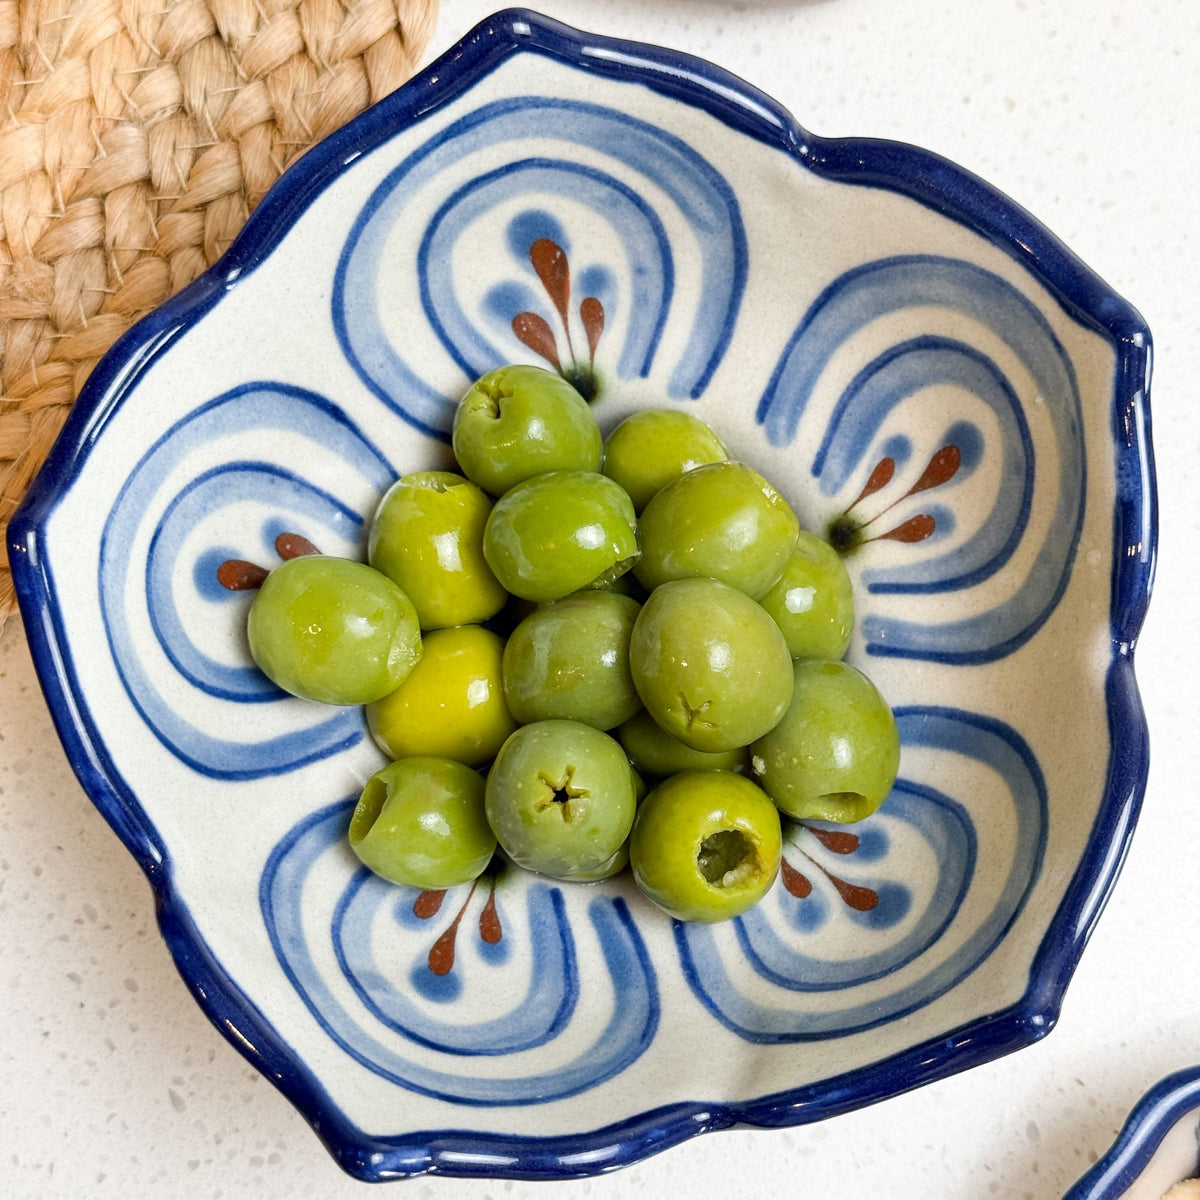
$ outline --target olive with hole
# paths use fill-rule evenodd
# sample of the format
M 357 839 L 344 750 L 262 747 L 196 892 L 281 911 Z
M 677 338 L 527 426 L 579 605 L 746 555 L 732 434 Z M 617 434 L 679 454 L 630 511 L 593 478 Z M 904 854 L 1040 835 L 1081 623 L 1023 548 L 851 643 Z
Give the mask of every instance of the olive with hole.
M 649 793 L 639 806 L 629 841 L 630 864 L 637 886 L 654 903 L 679 920 L 711 923 L 739 916 L 761 900 L 773 884 L 781 863 L 782 835 L 779 812 L 763 790 L 744 777 L 728 771 L 686 771 L 670 777 Z
M 349 832 L 351 847 L 366 867 L 392 882 L 422 888 L 447 888 L 476 879 L 488 865 L 496 849 L 496 841 L 485 816 L 483 778 L 461 763 L 438 757 L 417 756 L 390 763 L 369 779 L 352 814 Z
M 814 819 L 842 823 L 859 821 L 875 812 L 887 797 L 897 776 L 900 757 L 900 739 L 892 711 L 870 679 L 843 661 L 799 660 L 794 665 L 794 692 L 787 712 L 773 729 L 750 746 L 753 775 L 785 814 L 795 819 Z
M 624 751 L 610 735 L 577 721 L 547 720 L 523 725 L 507 739 L 488 772 L 485 793 L 486 815 L 503 851 L 519 866 L 557 879 L 571 879 L 604 866 L 618 853 L 628 834 L 636 807 L 634 778 Z

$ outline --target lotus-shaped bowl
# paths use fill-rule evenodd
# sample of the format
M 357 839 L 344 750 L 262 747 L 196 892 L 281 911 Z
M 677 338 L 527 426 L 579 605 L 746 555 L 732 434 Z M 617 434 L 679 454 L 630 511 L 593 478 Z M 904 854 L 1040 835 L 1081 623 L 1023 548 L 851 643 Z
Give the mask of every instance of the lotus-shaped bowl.
M 1028 1044 L 1052 1029 L 1068 979 L 1123 859 L 1146 779 L 1147 739 L 1131 661 L 1153 574 L 1155 527 L 1147 400 L 1150 344 L 1142 319 L 1029 215 L 961 168 L 907 145 L 812 137 L 773 101 L 717 67 L 674 52 L 580 33 L 521 10 L 492 17 L 422 74 L 307 155 L 268 195 L 228 254 L 203 278 L 127 334 L 95 371 L 47 465 L 11 525 L 10 551 L 27 629 L 52 713 L 82 784 L 149 876 L 178 969 L 216 1027 L 298 1106 L 346 1169 L 370 1180 L 423 1172 L 552 1178 L 606 1171 L 708 1129 L 807 1122 L 861 1106 Z M 640 406 L 678 406 L 711 422 L 731 450 L 783 489 L 809 528 L 841 531 L 858 594 L 859 620 L 850 654 L 893 703 L 904 742 L 900 780 L 879 814 L 852 828 L 794 825 L 775 889 L 747 916 L 715 927 L 673 924 L 623 880 L 572 887 L 510 870 L 443 894 L 391 887 L 359 868 L 344 835 L 357 789 L 381 762 L 358 709 L 329 709 L 276 692 L 249 662 L 244 633 L 248 596 L 216 585 L 222 560 L 273 561 L 276 534 L 297 531 L 328 552 L 358 557 L 377 496 L 399 473 L 446 464 L 453 405 L 474 376 L 506 360 L 555 366 L 581 386 L 605 430 Z

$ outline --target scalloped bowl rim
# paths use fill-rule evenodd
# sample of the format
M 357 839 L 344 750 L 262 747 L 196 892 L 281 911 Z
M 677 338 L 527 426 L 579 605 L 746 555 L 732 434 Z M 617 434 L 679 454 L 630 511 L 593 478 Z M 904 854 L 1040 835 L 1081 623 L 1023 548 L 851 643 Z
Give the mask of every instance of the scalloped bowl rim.
M 1128 1188 L 1147 1167 L 1166 1136 L 1176 1124 L 1190 1113 L 1200 1113 L 1200 1064 L 1170 1074 L 1154 1085 L 1136 1104 L 1111 1147 L 1067 1193 L 1063 1200 L 1120 1200 Z
M 785 1126 L 832 1117 L 984 1062 L 1039 1040 L 1053 1027 L 1071 975 L 1123 862 L 1144 793 L 1148 768 L 1148 733 L 1133 671 L 1133 648 L 1145 614 L 1154 575 L 1157 523 L 1148 391 L 1151 339 L 1142 317 L 1032 216 L 984 181 L 932 152 L 881 139 L 824 139 L 808 133 L 776 102 L 729 72 L 685 53 L 582 32 L 524 9 L 507 9 L 487 19 L 412 80 L 311 150 L 271 188 L 225 255 L 200 278 L 124 334 L 91 374 L 45 464 L 9 525 L 10 561 L 32 654 L 59 735 L 83 788 L 146 873 L 155 895 L 161 932 L 186 984 L 212 1023 L 298 1107 L 344 1170 L 362 1179 L 379 1180 L 429 1171 L 460 1176 L 563 1178 L 595 1174 L 629 1164 L 698 1133 L 739 1124 Z M 695 106 L 749 137 L 778 148 L 822 178 L 890 189 L 932 207 L 987 239 L 1037 276 L 1074 318 L 1112 342 L 1116 358 L 1112 419 L 1118 472 L 1128 470 L 1143 488 L 1116 500 L 1110 619 L 1113 653 L 1104 679 L 1111 747 L 1104 795 L 1088 845 L 1038 951 L 1025 995 L 1006 1010 L 843 1076 L 742 1104 L 678 1103 L 586 1133 L 536 1139 L 467 1131 L 420 1131 L 388 1139 L 368 1135 L 342 1115 L 318 1080 L 262 1018 L 252 1001 L 223 974 L 174 888 L 169 856 L 96 735 L 73 668 L 39 549 L 39 533 L 101 429 L 152 360 L 270 254 L 296 219 L 359 155 L 384 143 L 395 131 L 451 102 L 476 78 L 518 51 L 539 53 L 592 73 L 634 81 Z

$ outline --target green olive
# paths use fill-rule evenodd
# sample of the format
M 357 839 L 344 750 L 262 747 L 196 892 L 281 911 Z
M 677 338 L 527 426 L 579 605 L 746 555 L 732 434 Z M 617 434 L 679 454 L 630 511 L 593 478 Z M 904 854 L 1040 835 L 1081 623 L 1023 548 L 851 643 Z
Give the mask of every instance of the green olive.
M 452 432 L 453 450 L 465 475 L 496 498 L 523 480 L 545 472 L 567 470 L 600 471 L 604 443 L 593 413 L 581 395 L 558 374 L 535 366 L 513 365 L 495 369 L 479 379 L 464 396 L 456 410 Z
M 407 595 L 390 579 L 364 563 L 314 553 L 286 560 L 270 572 L 255 596 L 246 623 L 251 654 L 262 671 L 281 688 L 297 696 L 336 705 L 358 705 L 374 701 L 400 685 L 421 657 L 421 639 L 417 614 Z
M 677 409 L 646 409 L 635 413 L 623 421 L 614 429 L 605 442 L 604 473 L 622 486 L 630 496 L 636 511 L 640 513 L 658 491 L 688 471 L 702 465 L 725 460 L 727 455 L 724 445 L 708 425 L 691 414 Z
M 842 559 L 830 544 L 803 529 L 779 579 L 762 599 L 761 604 L 781 628 L 793 658 L 841 659 L 848 648 L 854 627 L 854 604 L 852 584 Z
M 781 825 L 778 811 L 763 790 L 742 776 L 724 771 L 686 771 L 668 778 L 645 797 L 638 809 L 630 837 L 630 865 L 640 890 L 676 919 L 710 923 L 737 916 L 756 904 L 772 886 L 779 869 L 782 851 Z
M 518 866 L 556 878 L 575 878 L 609 863 L 627 838 L 635 807 L 633 775 L 620 744 L 606 734 L 578 721 L 546 720 L 522 726 L 505 741 L 488 774 L 485 794 L 487 818 L 503 850 Z
M 816 819 L 835 822 L 855 822 L 872 814 L 884 802 L 895 780 L 900 760 L 900 741 L 892 711 L 873 683 L 849 664 L 840 661 L 800 660 L 794 664 L 795 689 L 788 710 L 776 726 L 751 746 L 751 764 L 756 777 L 781 810 L 795 819 Z
M 576 593 L 538 608 L 516 627 L 505 646 L 503 665 L 504 690 L 510 710 L 521 723 L 554 718 L 578 720 L 603 730 L 615 727 L 642 707 L 629 670 L 629 641 L 640 606 L 632 598 L 610 591 L 595 590 Z
M 782 633 L 761 606 L 739 590 L 712 579 L 685 579 L 664 584 L 653 591 L 637 617 L 630 643 L 630 666 L 636 688 L 649 714 L 659 726 L 691 748 L 709 752 L 729 751 L 746 745 L 770 730 L 787 709 L 793 690 L 791 659 Z
M 389 764 L 369 779 L 353 812 L 349 832 L 350 844 L 361 861 L 374 872 L 395 883 L 424 888 L 447 888 L 475 879 L 488 866 L 497 844 L 485 816 L 484 782 L 479 774 L 462 764 L 438 757 L 411 757 Z
M 542 602 L 558 599 L 584 588 L 604 585 L 628 570 L 637 557 L 636 517 L 627 494 L 615 483 L 599 473 L 580 471 L 558 471 L 535 476 L 512 487 L 495 505 L 486 525 L 484 536 L 484 556 L 504 588 L 523 599 Z
M 697 577 L 715 578 L 742 591 L 756 600 L 765 595 L 780 575 L 797 541 L 799 521 L 781 494 L 759 474 L 740 462 L 720 462 L 695 468 L 661 489 L 646 506 L 638 526 L 642 554 L 634 569 L 643 585 L 651 589 L 672 580 Z
M 392 757 L 431 756 L 450 758 L 473 767 L 490 761 L 517 725 L 506 703 L 502 682 L 503 641 L 499 636 L 480 626 L 467 626 L 432 631 L 424 637 L 422 659 L 397 689 L 366 707 L 367 724 L 377 744 Z
M 389 489 L 378 506 L 369 534 L 368 557 L 370 564 L 396 582 L 407 593 L 417 611 L 423 630 L 478 623 L 491 617 L 502 609 L 507 597 L 483 556 L 483 532 L 493 504 L 480 488 L 459 475 L 439 470 L 405 475 Z
M 748 750 L 743 746 L 717 752 L 709 752 L 693 749 L 657 725 L 649 713 L 643 709 L 616 730 L 615 735 L 636 768 L 651 777 L 665 777 L 685 770 L 712 769 L 743 771 L 748 767 Z

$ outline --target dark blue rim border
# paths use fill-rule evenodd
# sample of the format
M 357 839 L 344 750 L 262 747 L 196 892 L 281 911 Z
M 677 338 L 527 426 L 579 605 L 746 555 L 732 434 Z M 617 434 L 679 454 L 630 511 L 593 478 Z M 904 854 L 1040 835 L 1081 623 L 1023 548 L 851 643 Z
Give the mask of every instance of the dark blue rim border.
M 1138 1101 L 1109 1151 L 1068 1191 L 1063 1200 L 1119 1200 L 1147 1167 L 1166 1136 L 1176 1124 L 1191 1114 L 1200 1122 L 1200 1065 L 1171 1074 L 1158 1083 Z M 1200 1173 L 1200 1146 L 1191 1170 Z
M 585 34 L 525 10 L 511 9 L 487 19 L 413 80 L 312 150 L 272 188 L 225 256 L 201 278 L 127 332 L 94 370 L 45 465 L 9 525 L 10 561 L 32 653 L 61 740 L 85 790 L 141 865 L 154 888 L 162 933 L 187 985 L 216 1027 L 300 1109 L 343 1169 L 361 1179 L 380 1180 L 422 1173 L 537 1179 L 593 1175 L 627 1165 L 701 1132 L 740 1125 L 787 1126 L 830 1117 L 980 1064 L 1037 1040 L 1052 1029 L 1071 975 L 1124 859 L 1145 788 L 1148 765 L 1147 728 L 1133 673 L 1133 650 L 1150 595 L 1156 557 L 1157 513 L 1149 411 L 1150 335 L 1140 316 L 1028 213 L 975 176 L 935 155 L 907 145 L 871 139 L 821 139 L 804 132 L 778 104 L 733 75 L 701 60 L 669 50 Z M 391 1139 L 372 1138 L 349 1121 L 250 1000 L 227 978 L 176 892 L 163 846 L 97 736 L 75 675 L 40 545 L 41 530 L 107 421 L 155 358 L 266 257 L 304 210 L 360 155 L 449 103 L 509 56 L 532 51 L 594 74 L 634 82 L 702 109 L 736 130 L 789 154 L 821 177 L 904 193 L 980 234 L 1039 277 L 1070 315 L 1111 342 L 1118 360 L 1113 407 L 1117 478 L 1143 481 L 1115 504 L 1111 618 L 1113 651 L 1105 685 L 1112 753 L 1090 853 L 1080 864 L 1038 952 L 1025 996 L 1013 1007 L 858 1072 L 740 1104 L 687 1103 L 658 1109 L 589 1133 L 536 1140 L 469 1130 L 418 1132 Z

